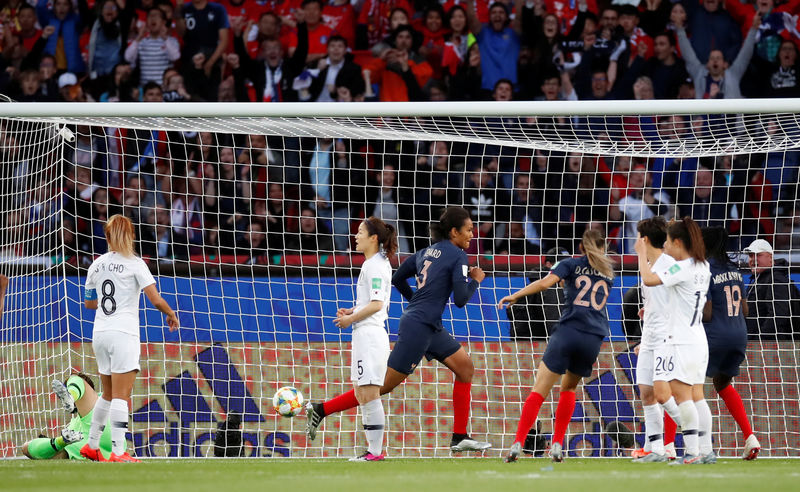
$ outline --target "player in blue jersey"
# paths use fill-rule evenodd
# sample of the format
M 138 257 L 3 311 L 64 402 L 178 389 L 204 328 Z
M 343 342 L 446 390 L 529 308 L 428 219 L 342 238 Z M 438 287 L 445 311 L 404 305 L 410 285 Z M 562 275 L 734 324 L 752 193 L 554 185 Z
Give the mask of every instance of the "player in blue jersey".
M 534 386 L 523 407 L 514 442 L 506 459 L 507 463 L 516 461 L 522 451 L 522 445 L 529 431 L 535 422 L 543 402 L 556 382 L 561 381 L 559 402 L 557 408 L 550 454 L 554 462 L 563 461 L 563 440 L 575 406 L 575 391 L 581 379 L 590 375 L 604 339 L 609 333 L 607 312 L 605 307 L 613 284 L 613 263 L 605 254 L 605 238 L 595 230 L 587 230 L 583 235 L 580 248 L 584 256 L 564 260 L 553 266 L 547 276 L 500 300 L 498 308 L 502 310 L 506 305 L 512 305 L 525 296 L 535 294 L 564 281 L 565 306 L 556 329 L 550 339 L 538 369 Z
M 428 360 L 436 359 L 450 369 L 455 375 L 453 394 L 454 424 L 450 447 L 452 451 L 482 451 L 492 446 L 488 443 L 474 440 L 467 433 L 471 396 L 471 385 L 474 369 L 471 359 L 459 342 L 442 327 L 442 315 L 452 293 L 454 303 L 459 307 L 464 307 L 486 275 L 479 267 L 470 267 L 464 249 L 468 248 L 473 235 L 473 224 L 468 211 L 460 207 L 450 207 L 443 212 L 438 223 L 431 224 L 431 232 L 434 243 L 405 260 L 392 277 L 392 283 L 409 302 L 400 319 L 397 340 L 389 356 L 386 374 L 380 393 L 387 394 L 406 379 L 414 370 L 424 355 Z M 307 404 L 307 433 L 310 440 L 315 439 L 317 429 L 324 417 L 359 405 L 352 390 L 351 391 L 323 403 Z M 417 288 L 415 292 L 409 285 L 407 279 L 416 278 Z
M 730 258 L 725 249 L 728 239 L 727 229 L 721 227 L 702 229 L 703 238 L 706 246 L 711 275 L 706 303 L 703 315 L 703 320 L 709 348 L 709 358 L 706 376 L 712 378 L 714 387 L 741 429 L 745 440 L 745 452 L 742 459 L 749 460 L 755 459 L 760 451 L 760 445 L 752 429 L 741 398 L 736 390 L 731 384 L 732 379 L 739 374 L 739 367 L 744 360 L 747 344 L 747 329 L 745 320 L 748 310 L 742 276 L 736 265 Z

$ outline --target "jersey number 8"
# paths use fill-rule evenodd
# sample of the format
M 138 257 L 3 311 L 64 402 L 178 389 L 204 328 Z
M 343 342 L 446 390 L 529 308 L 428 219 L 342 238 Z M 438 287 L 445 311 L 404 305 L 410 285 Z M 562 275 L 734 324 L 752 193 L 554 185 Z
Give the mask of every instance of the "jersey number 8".
M 105 315 L 111 315 L 115 312 L 117 307 L 116 302 L 114 298 L 115 288 L 114 283 L 110 280 L 106 280 L 102 283 L 101 288 L 102 297 L 101 300 L 100 305 Z

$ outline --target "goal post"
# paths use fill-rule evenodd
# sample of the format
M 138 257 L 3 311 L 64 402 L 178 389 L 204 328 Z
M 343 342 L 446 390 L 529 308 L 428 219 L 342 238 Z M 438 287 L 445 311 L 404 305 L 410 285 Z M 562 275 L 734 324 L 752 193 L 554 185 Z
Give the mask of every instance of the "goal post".
M 213 457 L 217 427 L 233 415 L 240 415 L 243 456 L 344 457 L 365 444 L 356 410 L 326 418 L 316 442 L 306 441 L 304 418 L 284 419 L 272 411 L 272 395 L 280 386 L 296 386 L 311 401 L 322 401 L 350 389 L 350 332 L 333 326 L 336 308 L 352 306 L 362 256 L 354 250 L 353 234 L 362 219 L 375 214 L 398 226 L 401 259 L 429 243 L 427 226 L 446 205 L 465 206 L 472 215 L 477 235 L 466 253 L 489 274 L 464 310 L 448 304 L 443 323 L 471 354 L 475 365 L 469 433 L 494 445 L 486 456 L 497 456 L 509 447 L 548 337 L 557 321 L 563 297 L 557 289 L 506 312 L 496 310 L 497 300 L 546 272 L 546 265 L 577 253 L 579 238 L 587 227 L 605 232 L 619 271 L 607 305 L 611 332 L 591 376 L 583 380 L 565 446 L 570 456 L 615 456 L 620 452 L 602 429 L 615 420 L 635 428 L 641 445 L 643 416 L 634 377 L 638 337 L 636 265 L 632 250 L 636 219 L 653 215 L 691 215 L 703 225 L 724 225 L 732 235 L 729 247 L 750 282 L 743 248 L 756 238 L 768 238 L 791 283 L 774 287 L 787 292 L 799 283 L 800 209 L 796 204 L 800 161 L 800 100 L 752 100 L 423 103 L 179 103 L 0 103 L 0 274 L 10 277 L 0 331 L 0 456 L 16 456 L 18 446 L 41 433 L 52 436 L 69 421 L 50 393 L 50 381 L 80 369 L 98 381 L 91 345 L 92 313 L 82 307 L 86 267 L 105 247 L 101 224 L 112 213 L 123 213 L 135 222 L 138 252 L 146 259 L 166 300 L 177 310 L 182 330 L 169 334 L 159 313 L 143 300 L 141 373 L 133 390 L 129 444 L 138 456 Z M 799 457 L 800 349 L 783 327 L 800 324 L 800 311 L 776 312 L 770 333 L 753 333 L 740 376 L 733 380 L 768 457 Z M 387 409 L 386 450 L 391 457 L 449 457 L 452 374 L 439 363 L 423 361 L 411 377 L 383 400 Z M 709 383 L 706 391 L 714 417 L 715 448 L 721 456 L 738 456 L 744 438 Z M 556 389 L 540 411 L 541 433 L 548 440 L 558 394 Z M 393 291 L 388 327 L 393 342 L 404 303 Z M 229 446 L 228 455 L 240 455 L 239 447 Z

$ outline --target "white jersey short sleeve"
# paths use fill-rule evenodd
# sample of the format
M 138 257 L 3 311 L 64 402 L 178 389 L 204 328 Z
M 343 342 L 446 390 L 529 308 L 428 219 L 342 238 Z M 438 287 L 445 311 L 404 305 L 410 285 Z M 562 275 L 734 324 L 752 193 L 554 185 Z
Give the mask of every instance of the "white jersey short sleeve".
M 359 311 L 372 301 L 382 301 L 383 309 L 353 325 L 354 330 L 367 326 L 375 326 L 383 328 L 387 319 L 391 293 L 391 264 L 383 254 L 377 253 L 363 263 L 357 284 L 355 312 Z
M 672 291 L 663 285 L 653 286 L 646 286 L 642 283 L 642 292 L 644 313 L 641 344 L 642 349 L 652 349 L 661 344 L 666 343 L 670 335 L 670 317 L 672 310 Z M 663 252 L 651 267 L 653 271 L 667 270 L 676 262 L 673 258 Z
M 707 262 L 696 262 L 691 258 L 674 262 L 668 267 L 654 270 L 655 274 L 660 278 L 664 286 L 671 291 L 670 313 L 670 336 L 667 343 L 676 344 L 695 344 L 707 346 L 706 334 L 702 322 L 702 312 L 706 302 L 706 296 L 711 275 L 709 266 Z
M 93 329 L 94 333 L 106 331 L 116 331 L 139 337 L 140 322 L 139 315 L 140 294 L 143 288 L 156 282 L 143 260 L 138 257 L 127 257 L 114 252 L 109 252 L 96 259 L 90 267 L 85 286 L 88 294 L 92 290 L 96 291 L 96 298 L 98 302 Z

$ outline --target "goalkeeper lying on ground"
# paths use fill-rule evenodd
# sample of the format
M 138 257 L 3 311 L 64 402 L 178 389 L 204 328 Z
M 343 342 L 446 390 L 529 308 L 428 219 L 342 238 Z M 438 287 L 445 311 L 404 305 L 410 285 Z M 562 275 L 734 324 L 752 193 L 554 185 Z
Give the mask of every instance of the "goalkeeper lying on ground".
M 80 453 L 81 448 L 87 443 L 92 419 L 92 411 L 99 396 L 95 389 L 94 383 L 91 378 L 80 372 L 69 377 L 65 384 L 55 379 L 52 384 L 53 390 L 65 410 L 73 414 L 73 418 L 67 427 L 63 429 L 60 436 L 53 438 L 40 437 L 27 442 L 20 447 L 20 453 L 31 459 L 67 459 L 86 460 Z M 106 426 L 99 443 L 101 451 L 105 458 L 109 458 L 111 451 L 111 443 L 110 426 Z

